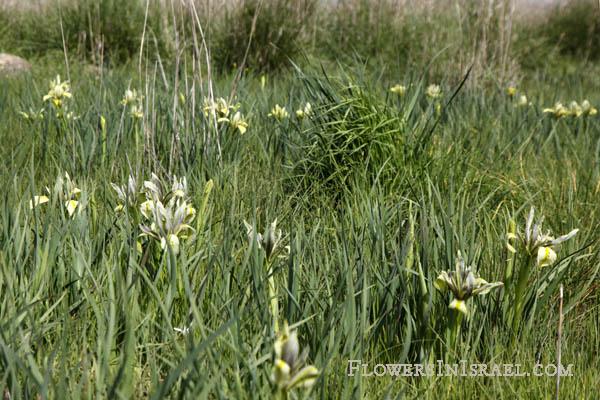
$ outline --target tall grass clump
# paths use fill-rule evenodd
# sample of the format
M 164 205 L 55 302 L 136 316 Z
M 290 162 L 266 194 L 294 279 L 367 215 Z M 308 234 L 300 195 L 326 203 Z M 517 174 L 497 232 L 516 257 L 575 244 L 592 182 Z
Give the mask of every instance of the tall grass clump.
M 308 37 L 308 25 L 317 9 L 319 1 L 313 0 L 302 0 L 293 2 L 281 0 L 239 0 L 230 5 L 225 7 L 222 17 L 214 22 L 211 40 L 211 50 L 213 65 L 219 70 L 233 70 L 245 60 L 248 68 L 258 72 L 273 72 L 290 66 L 289 61 L 297 59 Z
M 322 18 L 316 28 L 319 34 L 315 35 L 319 48 L 327 51 L 320 53 L 323 58 L 333 53 L 337 58 L 347 61 L 356 56 L 373 66 L 381 69 L 385 77 L 395 77 L 413 68 L 425 68 L 433 58 L 438 62 L 427 69 L 427 78 L 434 80 L 459 80 L 467 67 L 474 66 L 468 86 L 488 85 L 492 82 L 517 78 L 520 71 L 514 47 L 514 31 L 516 27 L 514 3 L 504 0 L 482 2 L 463 0 L 454 2 L 452 8 L 444 1 L 405 1 L 401 7 L 394 1 L 380 1 L 375 3 L 363 0 L 353 0 L 340 3 L 328 8 L 327 17 Z
M 421 19 L 415 15 L 412 21 L 408 24 L 403 18 L 404 10 L 387 1 L 374 3 L 364 0 L 339 2 L 329 8 L 326 15 L 321 15 L 315 28 L 319 34 L 315 38 L 320 48 L 342 60 L 347 61 L 357 54 L 364 59 L 382 57 L 386 58 L 390 61 L 406 63 L 406 58 L 411 56 L 409 50 L 411 41 L 419 40 L 418 27 Z
M 133 0 L 125 2 L 114 0 L 93 1 L 62 1 L 59 6 L 44 6 L 37 10 L 29 8 L 0 8 L 0 21 L 5 20 L 0 46 L 10 48 L 16 46 L 20 54 L 29 57 L 33 56 L 38 57 L 54 52 L 62 53 L 65 47 L 70 56 L 98 64 L 101 60 L 115 64 L 121 64 L 135 58 L 139 55 L 141 39 L 145 27 L 147 38 L 151 44 L 153 56 L 157 52 L 168 59 L 172 36 L 165 30 L 167 26 L 163 15 L 166 7 L 155 1 L 148 8 L 147 19 L 145 1 Z
M 547 18 L 539 20 L 529 29 L 535 36 L 544 38 L 546 46 L 555 48 L 562 54 L 574 57 L 579 57 L 590 61 L 597 60 L 600 56 L 600 10 L 596 1 L 590 0 L 575 0 L 554 6 Z
M 316 182 L 321 187 L 333 193 L 340 194 L 351 187 L 354 180 L 360 176 L 371 184 L 377 178 L 389 183 L 398 172 L 408 167 L 406 160 L 410 155 L 414 137 L 421 133 L 406 126 L 414 111 L 416 97 L 411 98 L 408 92 L 405 99 L 399 103 L 388 102 L 376 95 L 374 91 L 360 76 L 343 75 L 338 78 L 331 78 L 326 75 L 309 77 L 299 73 L 305 84 L 306 97 L 312 106 L 312 112 L 304 119 L 296 124 L 297 133 L 294 137 L 298 141 L 291 146 L 295 148 L 293 159 L 292 179 L 301 187 L 308 188 Z

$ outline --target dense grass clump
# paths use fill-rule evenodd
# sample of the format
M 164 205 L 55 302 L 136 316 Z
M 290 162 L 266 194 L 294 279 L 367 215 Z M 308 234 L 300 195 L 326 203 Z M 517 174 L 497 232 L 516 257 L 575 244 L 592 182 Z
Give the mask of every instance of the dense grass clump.
M 410 148 L 419 132 L 408 131 L 407 124 L 414 104 L 407 104 L 411 99 L 398 103 L 392 102 L 386 103 L 384 99 L 374 97 L 366 82 L 347 77 L 333 80 L 326 77 L 304 78 L 307 98 L 312 107 L 312 112 L 306 118 L 306 123 L 297 123 L 298 135 L 298 151 L 292 162 L 294 168 L 292 174 L 298 178 L 295 182 L 306 189 L 316 182 L 338 195 L 352 186 L 352 182 L 359 176 L 370 184 L 377 178 L 386 182 L 394 179 L 398 170 L 407 168 L 406 160 L 411 154 Z
M 27 57 L 41 57 L 49 53 L 62 53 L 65 49 L 71 56 L 97 65 L 101 63 L 112 64 L 122 64 L 139 55 L 142 36 L 145 30 L 146 37 L 153 54 L 157 53 L 168 58 L 171 53 L 171 39 L 165 30 L 165 21 L 160 9 L 154 6 L 150 7 L 147 19 L 145 19 L 145 2 L 135 0 L 124 2 L 116 0 L 84 1 L 65 2 L 62 7 L 45 7 L 40 10 L 0 8 L 0 20 L 5 22 L 2 26 L 2 47 L 7 51 L 15 51 Z
M 217 21 L 216 25 L 213 29 L 212 44 L 212 59 L 216 68 L 227 71 L 240 66 L 245 59 L 247 67 L 258 73 L 273 72 L 289 67 L 289 60 L 297 60 L 309 37 L 309 31 L 308 27 L 313 21 L 313 16 L 316 11 L 318 2 L 314 0 L 304 0 L 293 2 L 278 0 L 272 0 L 267 2 L 255 0 L 242 0 L 232 8 L 226 8 L 222 19 Z
M 597 60 L 600 56 L 600 10 L 596 1 L 590 0 L 575 0 L 561 6 L 557 6 L 550 14 L 547 21 L 537 27 L 536 35 L 545 38 L 547 47 L 556 47 L 561 53 L 587 60 Z

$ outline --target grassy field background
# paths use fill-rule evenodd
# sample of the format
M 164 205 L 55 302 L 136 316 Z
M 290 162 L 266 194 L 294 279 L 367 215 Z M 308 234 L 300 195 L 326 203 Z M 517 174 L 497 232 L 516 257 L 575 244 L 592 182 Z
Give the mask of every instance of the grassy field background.
M 5 399 L 122 398 L 426 398 L 556 398 L 556 376 L 456 377 L 348 376 L 348 360 L 361 360 L 369 365 L 399 363 L 521 364 L 521 371 L 532 372 L 535 364 L 559 364 L 558 331 L 561 326 L 560 364 L 573 364 L 572 375 L 560 378 L 559 399 L 587 399 L 599 396 L 600 315 L 598 294 L 600 198 L 600 117 L 581 105 L 599 106 L 600 9 L 594 1 L 570 1 L 541 13 L 523 13 L 509 0 L 437 2 L 347 1 L 333 5 L 311 0 L 241 0 L 225 6 L 218 2 L 156 2 L 101 0 L 62 3 L 39 10 L 0 7 L 0 51 L 28 58 L 33 71 L 18 77 L 0 77 L 0 178 L 5 185 L 0 195 L 0 391 Z M 467 300 L 468 317 L 447 306 L 455 296 L 435 282 L 442 271 L 453 271 L 461 258 L 486 281 L 504 284 Z M 285 379 L 280 361 L 293 352 L 293 334 L 283 336 L 285 321 L 297 332 L 297 354 L 308 348 L 305 364 L 313 367 L 306 389 Z M 523 246 L 530 208 L 545 232 L 554 238 L 580 230 L 561 245 Z M 537 264 L 539 246 L 557 253 L 545 267 Z M 69 84 L 48 87 L 58 76 Z M 561 325 L 559 285 L 564 288 Z M 302 366 L 291 365 L 291 379 Z

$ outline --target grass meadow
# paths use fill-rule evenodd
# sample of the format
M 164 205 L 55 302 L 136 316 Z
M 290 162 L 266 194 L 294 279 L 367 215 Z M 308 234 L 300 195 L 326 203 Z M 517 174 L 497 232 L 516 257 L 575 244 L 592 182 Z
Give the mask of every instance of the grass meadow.
M 223 5 L 218 2 L 58 1 L 36 8 L 0 7 L 0 51 L 23 55 L 34 67 L 22 76 L 0 76 L 0 342 L 0 392 L 4 399 L 230 399 L 234 398 L 319 399 L 594 399 L 600 394 L 599 224 L 600 220 L 599 8 L 594 1 L 577 1 L 531 13 L 511 0 L 455 1 L 451 10 L 440 1 L 410 2 L 241 0 Z M 467 376 L 471 365 L 519 364 L 522 376 Z M 435 365 L 433 376 L 394 376 L 392 364 Z M 465 374 L 438 374 L 438 364 L 468 366 Z M 560 366 L 570 367 L 568 376 L 557 377 Z

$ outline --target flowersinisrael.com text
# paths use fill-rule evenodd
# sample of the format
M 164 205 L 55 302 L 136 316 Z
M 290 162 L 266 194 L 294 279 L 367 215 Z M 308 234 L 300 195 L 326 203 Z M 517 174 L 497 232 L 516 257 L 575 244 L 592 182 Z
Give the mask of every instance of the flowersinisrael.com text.
M 435 364 L 377 364 L 372 366 L 359 360 L 348 360 L 348 376 L 352 376 L 359 375 L 364 377 L 389 375 L 394 376 L 466 376 L 474 377 L 479 376 L 557 376 L 573 376 L 572 370 L 573 364 L 568 364 L 566 367 L 561 364 L 557 365 L 553 364 L 535 364 L 531 371 L 527 371 L 519 364 L 468 364 L 466 360 L 462 360 L 454 364 L 446 364 L 441 360 L 437 360 Z

